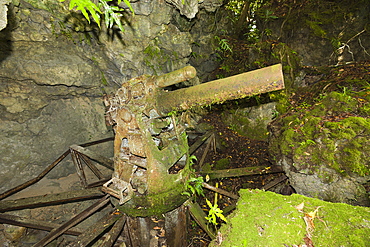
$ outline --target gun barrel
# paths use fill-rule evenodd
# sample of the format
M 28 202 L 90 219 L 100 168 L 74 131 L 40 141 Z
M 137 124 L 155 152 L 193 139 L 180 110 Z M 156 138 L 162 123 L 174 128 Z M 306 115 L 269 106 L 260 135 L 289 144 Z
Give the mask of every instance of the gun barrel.
M 165 115 L 174 110 L 185 110 L 195 106 L 202 106 L 217 103 L 222 103 L 227 100 L 237 99 L 277 90 L 284 89 L 284 82 L 281 63 L 275 65 L 252 71 L 229 77 L 186 88 L 184 88 L 172 91 L 159 91 L 157 97 L 157 109 L 159 113 Z

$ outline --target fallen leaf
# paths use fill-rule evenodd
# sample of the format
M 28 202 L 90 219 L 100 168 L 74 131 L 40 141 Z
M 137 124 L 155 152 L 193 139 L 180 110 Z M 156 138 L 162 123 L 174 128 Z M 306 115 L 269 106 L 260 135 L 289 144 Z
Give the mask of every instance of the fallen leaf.
M 294 206 L 299 212 L 303 212 L 304 204 L 304 202 L 302 202 L 302 203 L 296 206 Z

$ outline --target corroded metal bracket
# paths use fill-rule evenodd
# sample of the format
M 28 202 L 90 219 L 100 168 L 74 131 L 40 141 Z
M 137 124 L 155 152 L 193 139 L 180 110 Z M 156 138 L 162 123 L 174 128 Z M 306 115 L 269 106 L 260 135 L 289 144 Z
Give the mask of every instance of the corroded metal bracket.
M 123 204 L 128 201 L 132 198 L 134 192 L 133 191 L 131 184 L 124 181 L 115 177 L 113 177 L 113 178 L 104 184 L 102 190 L 103 191 L 119 199 L 119 204 Z M 112 189 L 108 186 L 111 184 L 114 184 L 116 189 Z

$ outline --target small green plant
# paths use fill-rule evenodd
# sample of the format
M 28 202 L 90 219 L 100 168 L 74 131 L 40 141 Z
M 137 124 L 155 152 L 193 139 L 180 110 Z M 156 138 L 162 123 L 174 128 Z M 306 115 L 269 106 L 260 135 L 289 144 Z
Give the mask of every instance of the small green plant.
M 299 106 L 300 108 L 305 109 L 312 107 L 312 105 L 306 102 L 302 102 Z
M 206 198 L 206 202 L 210 209 L 208 213 L 208 216 L 204 218 L 209 221 L 208 222 L 213 224 L 214 225 L 218 225 L 217 221 L 217 217 L 225 222 L 228 222 L 223 214 L 223 210 L 221 210 L 218 206 L 217 201 L 218 197 L 218 193 L 215 193 L 214 203 L 212 206 L 212 203 L 207 199 Z M 216 187 L 218 187 L 218 183 L 216 183 Z
M 220 74 L 218 74 L 217 73 L 216 78 L 219 79 L 225 78 L 225 76 Z
M 230 124 L 229 129 L 234 130 L 232 131 L 237 131 L 238 127 L 238 125 L 234 124 Z
M 182 193 L 182 194 L 190 197 L 191 196 L 196 195 L 200 196 L 204 196 L 203 187 L 202 183 L 203 185 L 204 180 L 202 176 L 198 176 L 200 177 L 192 177 L 187 180 L 185 184 L 186 190 L 188 190 Z M 197 159 L 195 155 L 191 155 L 189 158 L 189 162 L 190 168 L 191 171 L 195 172 L 193 168 L 192 167 L 195 162 Z
M 186 183 L 186 188 L 188 191 L 183 192 L 182 194 L 190 197 L 191 196 L 193 195 L 204 196 L 204 193 L 202 185 L 204 181 L 203 177 L 199 176 L 201 177 L 193 177 L 187 180 Z M 189 194 L 188 190 L 189 191 L 191 192 Z
M 189 158 L 189 163 L 191 167 L 194 165 L 195 161 L 197 161 L 197 157 L 195 155 L 191 155 Z
M 124 32 L 124 29 L 121 20 L 123 9 L 117 6 L 111 5 L 108 4 L 108 1 L 99 1 L 99 7 L 100 5 L 103 9 L 104 10 L 105 22 L 108 28 L 112 28 L 115 23 L 121 31 Z M 133 12 L 133 11 L 129 4 L 128 6 L 129 6 L 131 11 Z M 118 3 L 122 1 L 120 0 L 118 0 Z M 124 0 L 126 2 L 130 3 L 126 0 Z
M 273 19 L 278 19 L 278 17 L 274 15 L 273 16 L 273 11 L 268 9 L 267 8 L 263 14 L 261 14 L 261 16 L 264 20 L 266 22 Z
M 273 110 L 272 115 L 272 119 L 274 119 L 280 116 L 280 112 L 276 110 Z
M 222 70 L 223 70 L 228 73 L 229 71 L 230 73 L 231 69 L 229 65 L 223 65 L 219 68 Z
M 104 15 L 104 20 L 108 28 L 112 28 L 115 23 L 123 33 L 124 29 L 121 21 L 122 13 L 126 10 L 118 6 L 122 0 L 119 0 L 113 4 L 109 4 L 109 2 L 115 2 L 112 0 L 99 0 L 98 6 L 90 0 L 69 0 L 69 10 L 76 9 L 77 11 L 81 11 L 82 14 L 90 24 L 90 15 L 97 24 L 101 29 L 101 23 L 100 25 L 101 16 L 99 15 Z M 123 0 L 123 1 L 129 8 L 132 13 L 134 13 L 134 11 L 130 4 L 129 0 Z M 66 0 L 60 0 L 60 2 L 64 2 Z
M 316 143 L 316 142 L 310 139 L 309 139 L 307 140 L 306 140 L 302 142 L 298 143 L 301 145 L 299 146 L 304 146 L 305 147 L 311 145 L 315 145 Z
M 222 39 L 218 36 L 215 36 L 215 38 L 218 42 L 219 47 L 216 49 L 223 52 L 228 52 L 232 53 L 232 48 L 231 48 L 227 39 Z
M 178 115 L 178 111 L 174 110 L 170 112 L 167 114 L 167 115 L 171 117 L 173 116 L 177 116 Z M 194 162 L 194 158 L 196 161 L 196 157 L 193 155 L 189 157 L 190 162 Z

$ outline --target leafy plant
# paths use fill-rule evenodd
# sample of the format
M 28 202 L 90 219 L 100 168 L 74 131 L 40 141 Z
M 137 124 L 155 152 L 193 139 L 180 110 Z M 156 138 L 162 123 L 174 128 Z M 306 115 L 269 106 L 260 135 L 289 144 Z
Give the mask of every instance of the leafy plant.
M 94 20 L 98 25 L 100 28 L 100 17 L 98 13 L 102 13 L 100 9 L 97 7 L 95 3 L 91 2 L 91 0 L 70 0 L 69 5 L 69 10 L 71 10 L 75 8 L 76 6 L 76 10 L 81 12 L 88 21 L 90 24 L 90 18 L 88 12 L 90 12 L 90 14 Z M 60 0 L 60 2 L 64 2 L 66 0 Z
M 195 195 L 204 196 L 203 187 L 202 183 L 203 185 L 204 180 L 202 176 L 198 176 L 200 177 L 192 177 L 187 180 L 185 184 L 186 190 L 189 190 L 182 193 L 184 195 L 190 196 Z M 191 168 L 195 162 L 197 159 L 195 155 L 191 155 L 189 158 L 189 164 Z M 190 169 L 194 172 L 194 169 Z M 190 190 L 190 194 L 189 192 Z
M 208 213 L 208 216 L 204 218 L 209 221 L 208 222 L 213 224 L 214 225 L 218 225 L 217 221 L 217 217 L 225 222 L 228 222 L 223 214 L 223 210 L 221 210 L 218 206 L 217 201 L 218 197 L 218 193 L 215 193 L 214 203 L 212 206 L 212 203 L 207 199 L 206 198 L 206 202 L 210 209 Z M 216 187 L 218 187 L 218 183 L 216 183 Z
M 273 16 L 273 11 L 272 11 L 268 9 L 267 8 L 263 14 L 261 14 L 261 16 L 264 20 L 266 22 L 269 20 L 273 19 L 277 19 L 278 17 L 274 15 Z
M 204 196 L 204 193 L 202 185 L 204 181 L 203 177 L 199 176 L 201 177 L 193 177 L 187 180 L 186 183 L 186 189 L 189 190 L 182 193 L 184 195 L 190 196 L 195 195 Z M 190 191 L 191 193 L 187 192 Z
M 105 22 L 108 28 L 112 28 L 115 22 L 121 31 L 123 31 L 125 30 L 124 29 L 120 19 L 121 19 L 122 15 L 122 13 L 121 12 L 125 10 L 117 6 L 113 6 L 109 5 L 107 1 L 99 1 L 99 6 L 103 7 L 104 10 Z
M 104 20 L 108 28 L 112 28 L 115 23 L 123 33 L 124 29 L 121 21 L 122 13 L 124 9 L 118 6 L 122 1 L 122 0 L 117 0 L 116 4 L 108 4 L 109 2 L 113 2 L 113 0 L 99 0 L 98 6 L 90 0 L 69 0 L 69 10 L 75 9 L 78 11 L 80 11 L 90 24 L 90 14 L 94 21 L 98 24 L 99 28 L 101 28 L 100 19 L 101 21 L 101 15 L 105 16 Z M 129 8 L 132 13 L 134 13 L 134 11 L 130 4 L 129 0 L 123 0 L 123 1 Z M 60 2 L 65 2 L 65 0 L 60 0 Z
M 225 39 L 221 39 L 219 36 L 215 36 L 215 38 L 218 42 L 219 46 L 220 47 L 216 49 L 224 52 L 230 51 L 228 52 L 232 53 L 232 49 L 229 44 L 228 40 L 224 38 Z

